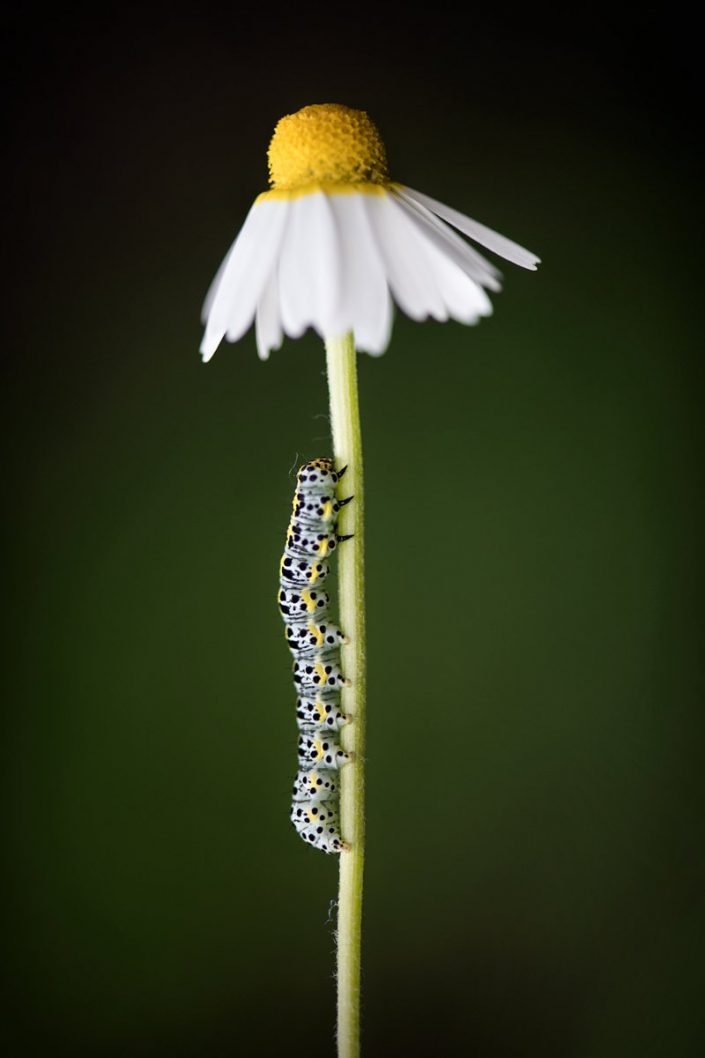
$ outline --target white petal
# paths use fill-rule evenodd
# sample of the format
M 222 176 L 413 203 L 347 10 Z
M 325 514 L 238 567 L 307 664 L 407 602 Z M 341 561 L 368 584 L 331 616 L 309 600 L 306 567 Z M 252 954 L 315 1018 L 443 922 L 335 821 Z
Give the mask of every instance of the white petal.
M 268 360 L 271 349 L 279 349 L 283 337 L 279 314 L 279 304 L 276 271 L 275 267 L 267 281 L 257 306 L 255 321 L 256 340 L 258 353 L 261 360 Z
M 447 319 L 442 298 L 436 284 L 433 270 L 428 258 L 424 241 L 418 227 L 411 221 L 391 195 L 369 196 L 365 207 L 371 219 L 373 231 L 383 259 L 388 283 L 396 302 L 405 313 L 413 319 L 420 320 L 431 316 L 439 320 Z
M 395 219 L 390 233 L 392 238 L 387 244 L 387 257 L 398 272 L 400 267 L 408 270 L 412 265 L 411 278 L 416 284 L 413 294 L 416 300 L 412 306 L 416 319 L 431 315 L 440 320 L 445 320 L 450 316 L 464 323 L 475 323 L 480 316 L 489 315 L 492 311 L 491 303 L 481 286 L 468 276 L 449 254 L 446 243 L 437 241 L 435 230 L 419 217 L 418 213 L 405 204 L 398 196 L 390 197 L 388 215 Z M 384 213 L 378 209 L 378 219 L 383 221 L 376 230 L 384 231 Z M 409 298 L 412 294 L 407 286 L 406 294 Z M 390 276 L 390 285 L 395 289 Z
M 373 229 L 383 255 L 389 284 L 396 301 L 412 318 L 421 319 L 431 316 L 439 320 L 446 320 L 450 316 L 464 323 L 473 323 L 492 312 L 492 306 L 482 287 L 467 275 L 466 269 L 456 262 L 457 254 L 444 239 L 439 239 L 435 228 L 396 194 L 383 198 L 369 198 L 366 203 Z
M 373 196 L 355 193 L 331 195 L 329 200 L 336 218 L 340 240 L 340 251 L 342 264 L 341 293 L 341 312 L 342 332 L 353 329 L 357 349 L 378 356 L 385 351 L 389 341 L 392 319 L 392 309 L 383 262 L 371 226 L 366 207 Z M 338 336 L 331 332 L 330 337 Z
M 541 259 L 534 254 L 498 233 L 454 209 L 443 204 L 418 191 L 400 185 L 399 189 L 412 199 L 424 206 L 432 212 L 455 227 L 474 240 L 509 261 L 527 269 L 534 270 Z
M 436 282 L 441 292 L 441 296 L 450 316 L 466 324 L 475 323 L 480 317 L 492 314 L 492 305 L 484 289 L 471 278 L 442 250 L 431 244 L 428 249 L 435 273 Z
M 282 247 L 279 265 L 279 286 L 284 330 L 292 337 L 299 337 L 308 326 L 314 326 L 321 335 L 342 333 L 344 329 L 340 309 L 340 252 L 336 222 L 328 197 L 320 191 L 293 200 L 289 203 L 290 217 Z
M 201 346 L 202 358 L 209 361 L 226 333 L 230 341 L 236 341 L 252 323 L 256 305 L 267 277 L 271 272 L 274 260 L 278 252 L 286 217 L 286 202 L 275 200 L 254 203 L 218 275 L 218 286 L 213 295 L 210 290 L 207 298 L 210 302 L 205 334 Z
M 393 192 L 398 202 L 424 226 L 427 236 L 441 249 L 456 262 L 461 269 L 480 284 L 494 291 L 501 291 L 501 272 L 465 241 L 450 227 L 424 206 L 406 194 L 404 189 L 397 186 Z
M 233 243 L 221 263 L 212 281 L 205 297 L 201 311 L 201 322 L 204 326 L 207 322 L 216 293 L 220 285 L 220 282 L 231 257 L 235 249 L 236 243 Z

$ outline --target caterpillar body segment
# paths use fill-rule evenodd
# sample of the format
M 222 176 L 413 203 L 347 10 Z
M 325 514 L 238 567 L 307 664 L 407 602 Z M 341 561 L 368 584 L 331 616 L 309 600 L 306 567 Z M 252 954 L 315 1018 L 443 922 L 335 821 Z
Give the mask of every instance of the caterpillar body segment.
M 323 585 L 329 573 L 328 557 L 352 534 L 337 534 L 338 513 L 353 497 L 336 498 L 336 490 L 346 468 L 337 471 L 331 458 L 318 458 L 299 467 L 284 551 L 280 565 L 280 584 L 277 602 L 284 624 L 286 641 L 293 658 L 293 680 L 297 694 L 296 719 L 299 730 L 298 753 L 298 770 L 292 789 L 291 821 L 305 843 L 327 853 L 341 853 L 346 847 L 340 832 L 338 771 L 353 758 L 338 743 L 337 734 L 350 720 L 340 709 L 340 689 L 348 684 L 340 666 L 340 646 L 347 641 L 345 635 L 328 617 L 330 598 Z

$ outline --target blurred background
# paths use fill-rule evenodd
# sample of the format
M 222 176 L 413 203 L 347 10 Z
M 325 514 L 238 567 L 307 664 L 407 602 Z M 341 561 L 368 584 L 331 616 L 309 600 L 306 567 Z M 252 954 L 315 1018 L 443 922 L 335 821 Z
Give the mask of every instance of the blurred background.
M 258 363 L 252 332 L 203 366 L 198 355 L 201 298 L 255 195 L 266 187 L 266 146 L 277 118 L 310 102 L 337 101 L 369 110 L 386 140 L 393 177 L 459 208 L 542 255 L 536 275 L 507 266 L 494 317 L 475 328 L 398 320 L 385 357 L 359 359 L 367 466 L 369 658 L 369 827 L 364 960 L 365 1054 L 609 1058 L 703 1054 L 703 947 L 701 561 L 699 280 L 692 220 L 699 197 L 690 106 L 696 71 L 694 33 L 671 12 L 668 25 L 577 11 L 560 16 L 324 9 L 235 11 L 204 5 L 41 12 L 28 4 L 4 15 L 4 66 L 12 108 L 5 167 L 10 270 L 5 367 L 7 603 L 5 963 L 12 983 L 5 1029 L 12 1055 L 332 1055 L 335 860 L 306 849 L 287 822 L 296 737 L 288 658 L 273 595 L 297 462 L 330 451 L 322 347 L 311 335 Z

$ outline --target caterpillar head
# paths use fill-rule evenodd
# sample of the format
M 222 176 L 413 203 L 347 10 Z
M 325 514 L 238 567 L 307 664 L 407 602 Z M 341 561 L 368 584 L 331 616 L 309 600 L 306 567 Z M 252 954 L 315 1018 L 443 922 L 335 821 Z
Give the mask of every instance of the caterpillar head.
M 336 471 L 333 460 L 328 457 L 322 457 L 303 464 L 299 469 L 297 477 L 299 489 L 305 493 L 320 492 L 330 488 L 333 492 L 343 472 Z

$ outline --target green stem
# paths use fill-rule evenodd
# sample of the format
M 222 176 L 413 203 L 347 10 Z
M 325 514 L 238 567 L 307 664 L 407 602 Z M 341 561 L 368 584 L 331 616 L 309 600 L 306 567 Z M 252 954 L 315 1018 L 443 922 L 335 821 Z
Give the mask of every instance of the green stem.
M 348 640 L 341 650 L 341 668 L 350 684 L 342 690 L 341 708 L 352 720 L 342 730 L 343 748 L 354 753 L 354 760 L 342 768 L 340 775 L 341 836 L 349 847 L 340 854 L 337 942 L 338 949 L 337 966 L 338 1003 L 337 1040 L 339 1058 L 358 1058 L 360 1051 L 360 996 L 361 940 L 364 853 L 364 770 L 366 670 L 364 576 L 364 514 L 362 446 L 357 383 L 357 365 L 353 336 L 350 332 L 342 338 L 325 340 L 334 456 L 337 467 L 348 466 L 341 488 L 345 496 L 354 495 L 353 501 L 342 509 L 338 529 L 341 534 L 355 534 L 339 549 L 339 608 L 340 626 Z

